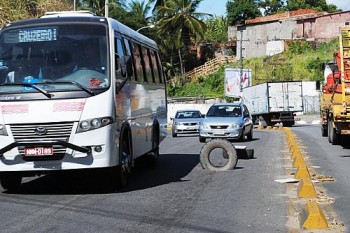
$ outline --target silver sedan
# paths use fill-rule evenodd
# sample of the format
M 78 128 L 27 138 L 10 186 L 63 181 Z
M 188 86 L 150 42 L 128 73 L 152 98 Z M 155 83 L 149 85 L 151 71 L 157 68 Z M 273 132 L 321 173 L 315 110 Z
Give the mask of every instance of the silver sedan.
M 215 104 L 210 107 L 205 117 L 201 123 L 199 131 L 199 142 L 205 142 L 207 138 L 216 138 L 237 139 L 240 141 L 244 141 L 246 136 L 248 140 L 252 140 L 253 136 L 253 124 L 251 116 L 247 108 L 244 104 L 240 103 L 222 103 L 218 104 Z
M 198 135 L 200 122 L 203 120 L 203 116 L 199 110 L 178 110 L 175 115 L 175 118 L 170 118 L 173 120 L 172 127 L 172 136 L 176 138 L 178 134 L 190 134 L 197 133 Z

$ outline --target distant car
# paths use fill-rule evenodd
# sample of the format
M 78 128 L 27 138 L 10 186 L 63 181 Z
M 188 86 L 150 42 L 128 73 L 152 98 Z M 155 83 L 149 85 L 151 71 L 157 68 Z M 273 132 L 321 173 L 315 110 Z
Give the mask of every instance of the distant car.
M 203 120 L 203 116 L 199 110 L 178 110 L 175 115 L 175 118 L 172 118 L 173 121 L 172 126 L 172 136 L 176 138 L 178 134 L 188 134 L 197 133 L 198 135 L 200 122 Z
M 253 136 L 253 123 L 252 118 L 249 112 L 247 107 L 242 103 L 218 103 L 211 106 L 208 111 L 205 117 L 201 123 L 199 130 L 199 142 L 205 142 L 207 138 L 221 138 L 232 139 L 242 141 L 244 141 L 246 136 L 248 140 L 252 140 Z

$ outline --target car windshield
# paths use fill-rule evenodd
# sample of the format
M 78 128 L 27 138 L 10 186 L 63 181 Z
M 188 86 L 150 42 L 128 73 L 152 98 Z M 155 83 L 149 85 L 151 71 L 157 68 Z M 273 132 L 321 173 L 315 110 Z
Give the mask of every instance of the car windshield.
M 69 24 L 57 24 L 53 25 L 36 26 L 17 28 L 4 31 L 0 37 L 0 93 L 38 92 L 38 88 L 32 88 L 26 84 L 32 84 L 46 91 L 76 91 L 81 90 L 105 88 L 109 86 L 107 54 L 107 31 L 105 25 Z
M 242 116 L 241 106 L 231 106 L 221 105 L 217 105 L 215 106 L 210 107 L 206 116 L 209 117 L 238 117 Z
M 179 119 L 184 118 L 201 118 L 201 115 L 199 111 L 180 111 L 182 112 L 177 112 L 175 118 L 177 119 L 181 118 Z

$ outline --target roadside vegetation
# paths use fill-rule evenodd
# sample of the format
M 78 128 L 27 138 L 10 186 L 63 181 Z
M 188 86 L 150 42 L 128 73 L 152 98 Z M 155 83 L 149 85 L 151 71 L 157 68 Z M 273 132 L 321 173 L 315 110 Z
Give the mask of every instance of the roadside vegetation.
M 296 42 L 289 44 L 288 50 L 281 54 L 270 57 L 266 57 L 247 59 L 243 61 L 243 67 L 252 69 L 252 77 L 253 85 L 265 82 L 280 81 L 295 81 L 299 80 L 310 81 L 318 81 L 323 82 L 323 75 L 322 64 L 333 59 L 333 54 L 338 48 L 338 39 L 336 37 L 331 41 L 317 44 Z M 236 62 L 223 66 L 216 72 L 210 75 L 198 77 L 192 80 L 186 80 L 179 78 L 170 83 L 168 87 L 169 96 L 178 97 L 190 96 L 193 97 L 201 97 L 224 98 L 224 84 L 225 68 L 239 68 L 240 66 L 239 62 Z

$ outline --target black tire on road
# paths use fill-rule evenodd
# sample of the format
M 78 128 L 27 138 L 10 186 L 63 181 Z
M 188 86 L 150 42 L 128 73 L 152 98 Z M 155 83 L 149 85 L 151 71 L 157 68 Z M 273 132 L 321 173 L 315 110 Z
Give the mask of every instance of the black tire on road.
M 232 170 L 236 165 L 238 160 L 237 153 L 236 149 L 234 147 L 229 141 L 221 139 L 214 139 L 209 142 L 205 144 L 202 148 L 200 152 L 200 162 L 203 168 L 212 171 L 219 171 Z M 213 150 L 219 148 L 221 148 L 226 151 L 227 156 L 228 160 L 226 164 L 225 165 L 221 167 L 217 167 L 213 165 L 210 161 L 210 155 Z
M 177 137 L 177 135 L 173 130 L 172 133 L 172 137 Z

